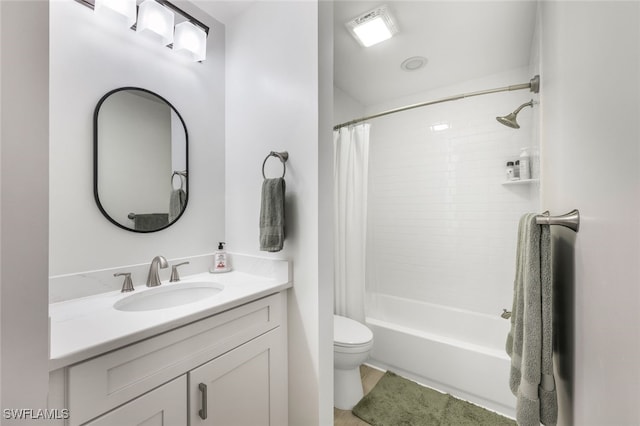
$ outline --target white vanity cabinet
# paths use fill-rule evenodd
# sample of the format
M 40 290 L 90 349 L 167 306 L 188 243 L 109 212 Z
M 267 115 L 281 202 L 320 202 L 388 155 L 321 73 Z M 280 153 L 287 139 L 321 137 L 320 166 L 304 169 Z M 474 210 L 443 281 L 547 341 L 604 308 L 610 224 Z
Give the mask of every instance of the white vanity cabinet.
M 287 424 L 287 363 L 286 292 L 282 291 L 101 355 L 51 372 L 50 407 L 68 407 L 70 417 L 62 424 L 66 426 L 189 425 L 265 425 L 278 426 Z
M 187 426 L 187 401 L 185 390 L 187 383 L 186 375 L 184 375 L 151 391 L 136 399 L 121 406 L 86 424 L 88 426 L 111 426 L 122 425 L 151 426 Z
M 279 370 L 282 366 L 271 361 L 283 357 L 280 352 L 287 349 L 279 346 L 279 337 L 275 331 L 265 334 L 238 348 L 193 370 L 189 374 L 190 425 L 274 426 L 287 424 L 286 413 L 273 407 L 286 407 L 286 384 L 281 380 L 287 374 Z

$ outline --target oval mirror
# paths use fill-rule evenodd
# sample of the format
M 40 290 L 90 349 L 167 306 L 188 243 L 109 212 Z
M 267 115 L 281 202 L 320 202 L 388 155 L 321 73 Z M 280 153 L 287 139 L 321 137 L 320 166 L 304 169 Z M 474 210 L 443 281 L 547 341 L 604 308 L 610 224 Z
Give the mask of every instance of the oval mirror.
M 94 114 L 94 196 L 100 210 L 106 218 L 119 227 L 136 232 L 154 232 L 165 228 L 177 221 L 186 208 L 188 196 L 188 138 L 186 126 L 178 111 L 164 98 L 145 89 L 130 87 L 114 89 L 102 97 L 96 107 Z

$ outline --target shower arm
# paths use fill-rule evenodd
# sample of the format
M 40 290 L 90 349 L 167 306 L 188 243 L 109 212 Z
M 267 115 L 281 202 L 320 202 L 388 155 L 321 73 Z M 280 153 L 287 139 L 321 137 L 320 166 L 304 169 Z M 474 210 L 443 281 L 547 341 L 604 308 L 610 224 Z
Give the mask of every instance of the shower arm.
M 471 97 L 508 91 L 511 91 L 527 89 L 534 93 L 539 93 L 540 79 L 538 74 L 531 79 L 529 83 L 525 83 L 498 88 L 467 93 L 439 99 L 422 103 L 414 104 L 386 111 L 372 115 L 359 118 L 334 126 L 333 130 L 339 130 L 340 128 L 349 126 L 363 122 L 372 119 L 412 109 L 436 104 L 446 102 L 458 100 Z
M 516 115 L 524 108 L 528 106 L 533 108 L 534 102 L 533 100 L 523 104 L 514 111 L 513 112 L 514 115 Z

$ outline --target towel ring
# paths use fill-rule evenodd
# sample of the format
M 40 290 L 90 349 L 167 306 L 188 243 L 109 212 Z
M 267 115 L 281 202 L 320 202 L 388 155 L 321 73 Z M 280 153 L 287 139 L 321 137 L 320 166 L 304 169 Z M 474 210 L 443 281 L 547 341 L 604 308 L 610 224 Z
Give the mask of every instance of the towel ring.
M 286 173 L 286 162 L 288 159 L 288 151 L 278 152 L 271 151 L 264 160 L 263 162 L 262 169 L 262 174 L 264 179 L 266 179 L 265 173 L 264 169 L 267 161 L 270 157 L 275 157 L 279 158 L 282 163 L 283 167 L 283 172 L 282 177 L 283 179 Z
M 174 171 L 171 176 L 171 186 L 173 190 L 177 190 L 176 189 L 174 185 L 174 177 L 178 176 L 180 183 L 180 188 L 178 189 L 184 190 L 184 185 L 187 173 L 185 172 L 187 171 Z
M 183 189 L 183 180 L 182 176 L 178 175 L 179 174 L 174 173 L 171 178 L 171 186 L 173 190 L 182 189 Z M 174 183 L 174 179 L 177 175 L 179 179 L 179 188 L 176 188 L 176 186 Z

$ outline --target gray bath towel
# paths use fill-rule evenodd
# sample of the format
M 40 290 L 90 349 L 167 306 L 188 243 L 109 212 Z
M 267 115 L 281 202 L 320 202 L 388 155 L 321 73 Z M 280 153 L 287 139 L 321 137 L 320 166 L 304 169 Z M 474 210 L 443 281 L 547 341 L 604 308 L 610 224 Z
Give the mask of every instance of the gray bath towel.
M 516 418 L 520 426 L 537 426 L 541 423 L 548 426 L 556 425 L 557 418 L 557 400 L 552 359 L 552 326 L 551 243 L 549 225 L 536 225 L 535 214 L 526 214 L 520 219 L 518 235 L 516 271 L 511 322 L 511 329 L 507 338 L 506 350 L 511 359 L 510 386 L 512 392 L 517 397 Z
M 275 252 L 282 250 L 285 236 L 285 182 L 283 178 L 274 178 L 270 179 L 265 179 L 263 183 L 259 224 L 260 232 L 260 251 Z

